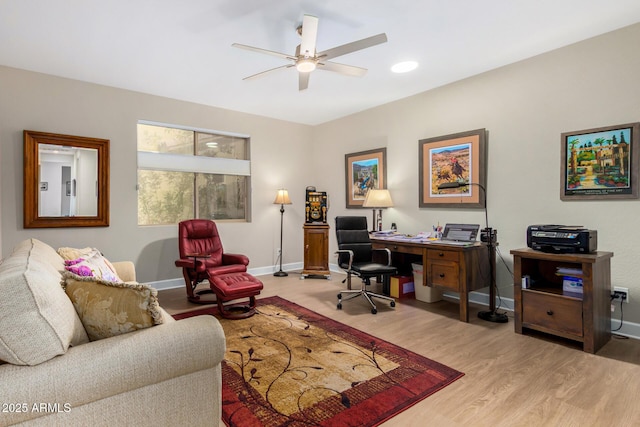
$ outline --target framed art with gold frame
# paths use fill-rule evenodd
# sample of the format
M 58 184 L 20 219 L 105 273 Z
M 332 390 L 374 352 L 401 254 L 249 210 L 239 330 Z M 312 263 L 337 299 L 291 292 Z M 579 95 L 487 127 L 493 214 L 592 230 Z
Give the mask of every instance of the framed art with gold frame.
M 347 154 L 345 156 L 346 208 L 362 208 L 368 189 L 386 189 L 386 147 L 371 150 Z
M 419 207 L 458 208 L 484 208 L 486 201 L 485 186 L 486 174 L 485 170 L 486 154 L 486 129 L 481 129 L 419 140 Z M 453 183 L 468 184 L 455 188 L 439 189 L 440 184 Z

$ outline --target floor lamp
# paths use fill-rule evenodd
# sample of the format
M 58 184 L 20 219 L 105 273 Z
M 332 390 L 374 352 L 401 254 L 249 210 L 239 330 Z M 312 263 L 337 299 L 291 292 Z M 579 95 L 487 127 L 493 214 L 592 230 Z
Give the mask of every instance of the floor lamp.
M 486 227 L 483 231 L 489 252 L 490 284 L 490 298 L 489 311 L 481 311 L 477 314 L 480 319 L 497 323 L 508 323 L 508 318 L 506 314 L 496 312 L 495 300 L 497 287 L 496 282 L 495 262 L 496 260 L 495 247 L 497 238 L 497 231 L 488 226 L 487 199 L 487 193 L 485 187 L 478 183 L 474 183 L 455 181 L 441 184 L 438 187 L 439 190 L 457 188 L 472 185 L 478 186 L 484 193 L 485 199 L 484 203 L 485 217 L 485 223 Z
M 363 203 L 363 207 L 368 208 L 373 208 L 372 227 L 372 232 L 376 231 L 381 231 L 382 217 L 382 208 L 393 207 L 393 203 L 388 189 L 369 189 L 366 195 Z M 378 217 L 376 217 L 376 209 L 378 209 Z
M 273 203 L 276 204 L 280 204 L 281 222 L 280 242 L 279 259 L 279 271 L 275 272 L 273 276 L 280 277 L 288 276 L 288 274 L 282 270 L 282 259 L 283 255 L 282 251 L 283 243 L 283 223 L 284 205 L 287 204 L 287 205 L 292 204 L 289 197 L 287 189 L 281 189 L 277 191 L 277 195 Z

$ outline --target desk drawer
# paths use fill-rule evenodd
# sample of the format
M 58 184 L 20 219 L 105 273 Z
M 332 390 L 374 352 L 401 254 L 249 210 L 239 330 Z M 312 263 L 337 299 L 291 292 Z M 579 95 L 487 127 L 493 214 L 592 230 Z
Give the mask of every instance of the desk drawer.
M 459 258 L 459 252 L 457 251 L 445 250 L 435 249 L 431 249 L 427 251 L 427 259 L 440 260 L 447 261 L 458 262 Z
M 405 245 L 397 243 L 390 242 L 386 243 L 377 243 L 377 242 L 372 245 L 374 249 L 386 248 L 393 252 L 397 252 L 401 253 L 410 254 L 423 255 L 423 249 L 417 246 Z
M 582 301 L 574 299 L 570 299 L 559 295 L 522 290 L 522 318 L 523 326 L 528 327 L 540 327 L 544 330 L 555 331 L 580 337 L 583 337 Z
M 455 292 L 459 292 L 459 267 L 457 263 L 449 262 L 436 262 L 428 261 L 428 265 L 427 269 L 429 281 L 428 282 L 429 284 L 448 288 Z

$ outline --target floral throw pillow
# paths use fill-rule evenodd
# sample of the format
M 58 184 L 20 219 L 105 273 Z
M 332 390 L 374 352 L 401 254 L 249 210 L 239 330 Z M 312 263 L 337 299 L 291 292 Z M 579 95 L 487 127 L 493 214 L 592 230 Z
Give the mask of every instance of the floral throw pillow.
M 112 282 L 92 277 L 86 277 L 78 276 L 70 272 L 64 272 L 62 284 L 77 313 L 80 318 L 90 340 L 95 341 L 164 323 L 157 299 L 157 290 L 147 284 L 132 284 L 120 282 Z
M 107 259 L 102 256 L 98 250 L 94 249 L 85 256 L 75 259 L 65 260 L 65 269 L 79 276 L 88 277 L 94 277 L 113 282 L 123 282 L 118 276 L 113 266 Z

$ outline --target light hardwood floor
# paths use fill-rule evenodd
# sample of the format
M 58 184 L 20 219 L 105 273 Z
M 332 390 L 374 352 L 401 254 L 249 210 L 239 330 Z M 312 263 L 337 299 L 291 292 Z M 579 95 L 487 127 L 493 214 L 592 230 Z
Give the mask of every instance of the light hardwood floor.
M 278 296 L 439 362 L 465 373 L 459 380 L 384 423 L 385 427 L 404 426 L 640 426 L 640 405 L 636 402 L 640 395 L 640 340 L 614 338 L 595 355 L 582 352 L 578 345 L 543 336 L 520 335 L 515 333 L 512 312 L 508 324 L 495 324 L 478 319 L 476 312 L 487 308 L 470 304 L 470 323 L 459 322 L 458 303 L 446 301 L 427 303 L 414 300 L 400 300 L 393 310 L 382 300 L 378 305 L 378 315 L 372 315 L 366 300 L 359 298 L 343 303 L 343 310 L 336 310 L 336 294 L 347 286 L 341 283 L 345 275 L 333 273 L 331 280 L 311 278 L 300 280 L 300 273 L 293 272 L 287 277 L 259 276 L 265 285 L 260 297 Z M 171 314 L 203 307 L 187 302 L 184 288 L 159 291 L 160 304 Z M 354 287 L 360 285 L 360 280 L 354 279 Z

